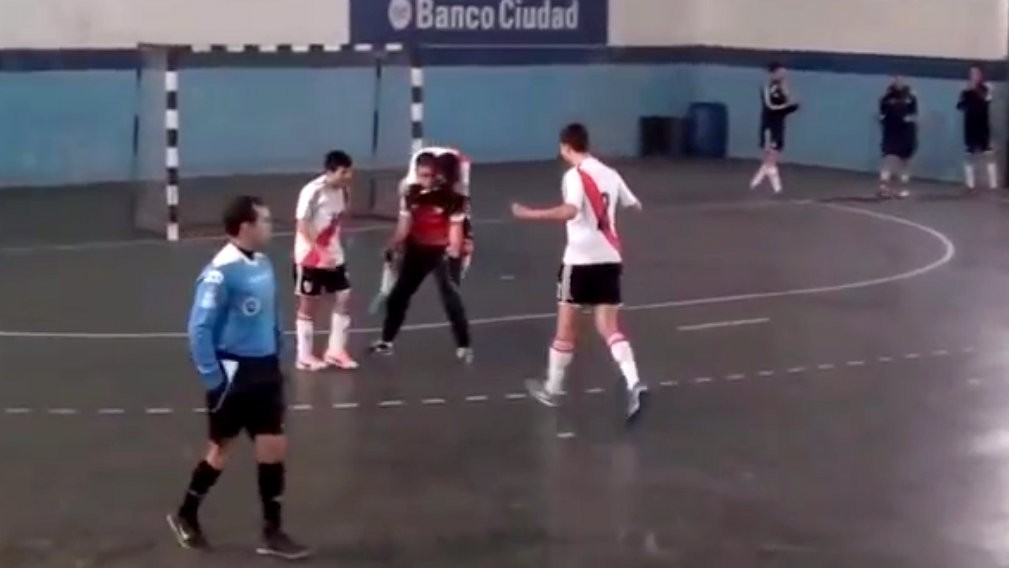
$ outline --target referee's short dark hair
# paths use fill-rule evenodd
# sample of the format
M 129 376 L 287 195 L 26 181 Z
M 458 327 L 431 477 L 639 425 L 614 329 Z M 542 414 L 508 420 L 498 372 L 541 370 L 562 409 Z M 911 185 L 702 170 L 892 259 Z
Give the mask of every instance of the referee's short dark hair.
M 560 142 L 570 147 L 573 151 L 581 153 L 589 151 L 590 145 L 590 141 L 588 129 L 582 123 L 573 123 L 566 126 L 561 130 L 560 137 Z
M 259 197 L 247 195 L 243 195 L 235 198 L 228 203 L 223 212 L 222 219 L 226 234 L 231 237 L 236 237 L 239 233 L 243 224 L 248 223 L 254 223 L 258 220 L 259 214 L 256 207 L 265 207 L 264 201 Z
M 334 172 L 341 168 L 351 168 L 353 164 L 352 158 L 346 152 L 339 150 L 334 150 L 327 153 L 325 157 L 324 165 L 326 172 Z
M 773 73 L 783 68 L 783 66 L 780 62 L 776 61 L 771 61 L 767 66 L 767 70 L 769 73 Z

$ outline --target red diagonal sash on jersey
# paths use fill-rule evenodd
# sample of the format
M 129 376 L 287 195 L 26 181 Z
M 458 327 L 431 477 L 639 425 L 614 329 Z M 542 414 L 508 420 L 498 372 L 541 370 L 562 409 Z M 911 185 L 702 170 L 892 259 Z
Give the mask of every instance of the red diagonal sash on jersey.
M 340 227 L 341 215 L 337 215 L 332 217 L 330 224 L 318 234 L 316 241 L 316 245 L 305 259 L 305 265 L 310 266 L 314 266 L 321 263 L 322 259 L 319 253 L 320 249 L 328 249 L 333 239 L 338 237 Z
M 580 169 L 577 170 L 583 184 L 584 193 L 597 220 L 599 229 L 610 244 L 615 248 L 618 253 L 622 250 L 619 238 L 614 229 L 608 214 L 608 204 L 606 198 L 590 175 Z

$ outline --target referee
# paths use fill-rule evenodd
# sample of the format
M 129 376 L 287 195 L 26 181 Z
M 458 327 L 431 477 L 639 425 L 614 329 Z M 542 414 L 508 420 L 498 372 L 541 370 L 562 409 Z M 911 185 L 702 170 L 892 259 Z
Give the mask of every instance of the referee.
M 187 329 L 191 355 L 205 387 L 209 427 L 209 445 L 204 459 L 197 465 L 178 511 L 168 516 L 167 520 L 180 545 L 186 548 L 204 549 L 209 547 L 198 520 L 199 505 L 220 476 L 233 440 L 244 431 L 253 439 L 258 467 L 258 484 L 264 520 L 261 545 L 255 550 L 258 554 L 296 560 L 309 556 L 309 550 L 291 539 L 281 528 L 281 505 L 284 488 L 287 441 L 284 431 L 285 403 L 283 377 L 279 365 L 280 333 L 275 275 L 271 261 L 261 252 L 273 234 L 270 210 L 256 197 L 242 196 L 231 202 L 224 211 L 223 222 L 229 241 L 199 275 Z

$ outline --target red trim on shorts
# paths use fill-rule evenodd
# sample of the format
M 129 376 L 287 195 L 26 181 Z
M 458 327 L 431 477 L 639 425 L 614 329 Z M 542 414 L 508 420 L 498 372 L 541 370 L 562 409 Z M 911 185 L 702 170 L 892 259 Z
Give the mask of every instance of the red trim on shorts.
M 577 171 L 583 184 L 584 192 L 588 201 L 599 224 L 599 229 L 607 240 L 619 254 L 621 250 L 621 244 L 619 239 L 608 216 L 608 207 L 605 199 L 597 184 L 591 176 L 579 168 Z

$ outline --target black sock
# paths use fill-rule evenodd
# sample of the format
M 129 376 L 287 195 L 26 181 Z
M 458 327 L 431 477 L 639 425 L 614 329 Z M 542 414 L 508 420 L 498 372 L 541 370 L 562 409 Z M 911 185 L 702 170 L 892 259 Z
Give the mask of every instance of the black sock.
M 259 493 L 262 501 L 264 524 L 265 531 L 278 530 L 281 526 L 281 503 L 285 482 L 285 464 L 281 463 L 266 464 L 262 463 L 258 465 L 258 477 Z
M 193 471 L 190 483 L 182 504 L 179 509 L 179 515 L 185 518 L 192 518 L 196 516 L 200 505 L 203 499 L 219 478 L 221 471 L 215 468 L 205 461 L 201 461 Z

